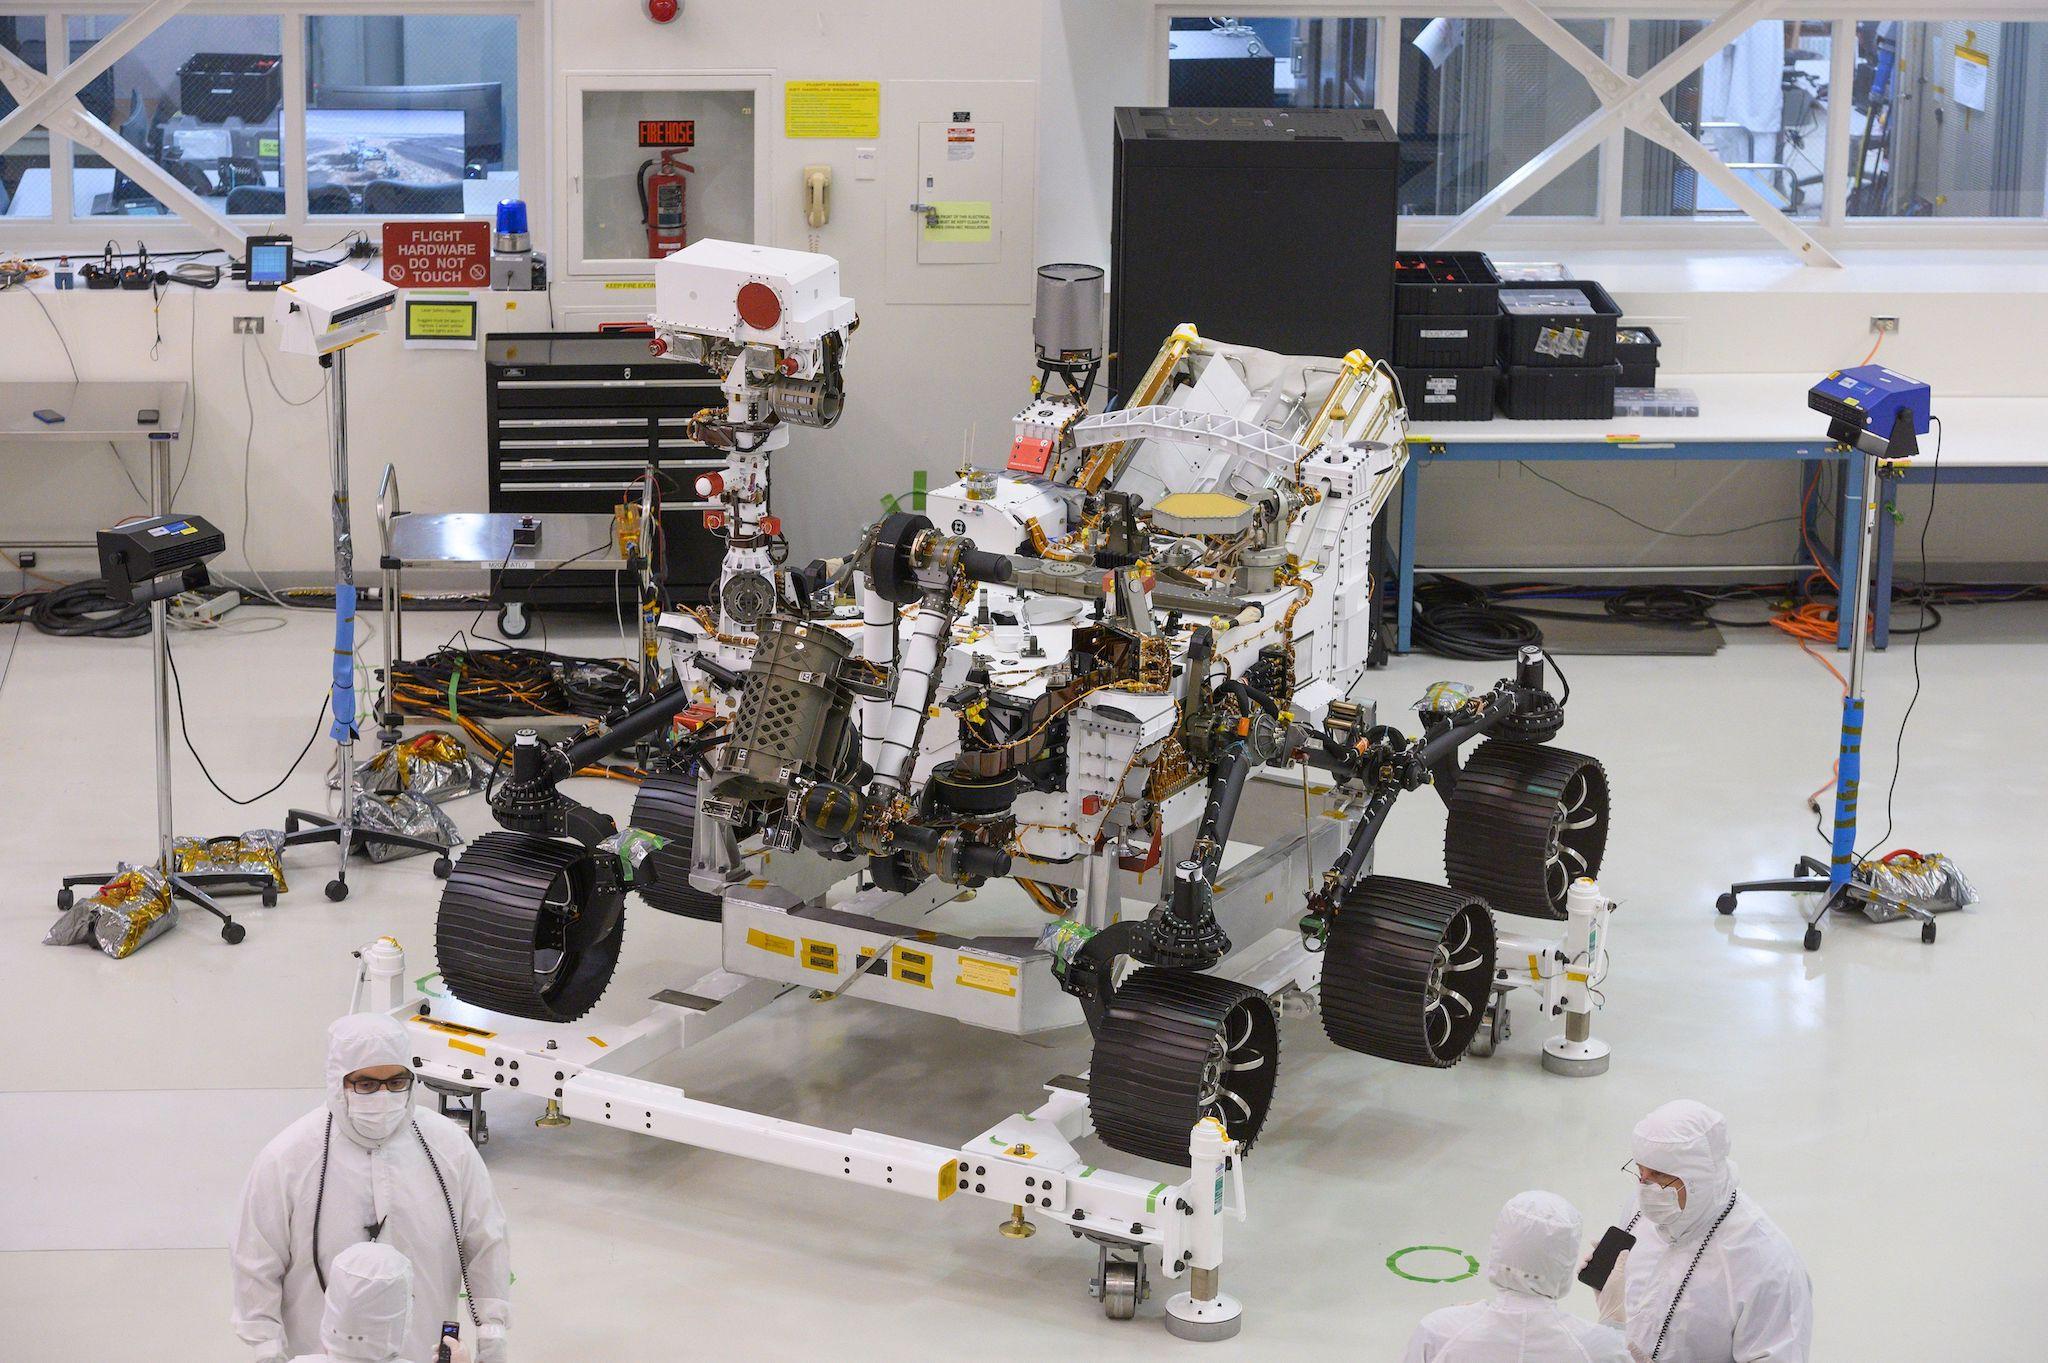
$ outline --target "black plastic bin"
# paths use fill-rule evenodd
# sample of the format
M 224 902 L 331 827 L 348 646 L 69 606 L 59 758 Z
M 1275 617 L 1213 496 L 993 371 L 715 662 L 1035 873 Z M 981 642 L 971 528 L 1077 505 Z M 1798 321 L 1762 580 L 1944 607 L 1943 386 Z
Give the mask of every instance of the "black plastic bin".
M 1486 254 L 1479 252 L 1410 252 L 1395 254 L 1395 305 L 1397 315 L 1436 315 L 1467 316 L 1497 312 L 1500 278 Z
M 1500 372 L 1495 365 L 1467 368 L 1416 368 L 1396 367 L 1395 372 L 1400 383 L 1411 423 L 1490 421 L 1495 415 L 1497 388 Z
M 1394 364 L 1401 367 L 1470 368 L 1495 364 L 1500 316 L 1496 311 L 1475 315 L 1396 315 Z
M 1615 336 L 1621 309 L 1598 282 L 1579 280 L 1502 283 L 1500 290 L 1503 313 L 1501 356 L 1510 367 L 1598 367 L 1615 361 Z M 1555 294 L 1556 307 L 1545 307 Z
M 1526 420 L 1601 420 L 1613 418 L 1621 367 L 1617 362 L 1598 367 L 1510 366 L 1503 372 L 1501 410 L 1508 418 Z
M 1622 365 L 1621 387 L 1654 388 L 1659 364 L 1660 340 L 1651 328 L 1621 324 L 1616 331 L 1616 358 Z

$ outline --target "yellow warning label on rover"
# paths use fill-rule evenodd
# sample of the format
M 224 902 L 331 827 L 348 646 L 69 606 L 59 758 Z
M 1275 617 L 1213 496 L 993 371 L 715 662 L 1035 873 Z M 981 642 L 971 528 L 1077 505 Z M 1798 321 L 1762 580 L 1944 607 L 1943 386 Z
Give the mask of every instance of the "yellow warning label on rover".
M 786 956 L 795 956 L 795 943 L 792 939 L 767 933 L 759 929 L 749 928 L 746 939 L 748 945 L 769 952 Z
M 800 960 L 805 968 L 835 973 L 838 969 L 838 949 L 835 943 L 803 938 Z
M 1012 997 L 1017 994 L 1018 969 L 1014 966 L 962 954 L 958 958 L 957 985 Z
M 892 979 L 928 988 L 933 987 L 932 972 L 933 957 L 930 953 L 899 946 L 892 953 L 890 973 Z

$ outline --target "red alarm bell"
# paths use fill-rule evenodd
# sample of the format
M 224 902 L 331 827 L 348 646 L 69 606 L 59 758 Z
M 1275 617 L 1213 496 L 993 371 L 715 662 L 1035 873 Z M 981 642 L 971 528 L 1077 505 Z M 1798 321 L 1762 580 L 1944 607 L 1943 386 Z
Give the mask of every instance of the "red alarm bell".
M 648 14 L 655 22 L 665 24 L 673 21 L 678 15 L 681 7 L 678 0 L 648 0 Z

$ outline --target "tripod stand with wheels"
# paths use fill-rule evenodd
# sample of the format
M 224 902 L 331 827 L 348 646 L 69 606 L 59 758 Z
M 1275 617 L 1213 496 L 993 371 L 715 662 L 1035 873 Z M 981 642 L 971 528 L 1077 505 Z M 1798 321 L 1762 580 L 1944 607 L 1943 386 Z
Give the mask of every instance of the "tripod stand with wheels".
M 1879 479 L 1896 471 L 1879 465 L 1880 457 L 1894 465 L 1918 455 L 1917 436 L 1930 422 L 1928 387 L 1880 366 L 1868 365 L 1834 374 L 1810 391 L 1809 405 L 1831 416 L 1829 437 L 1858 451 L 1865 463 L 1859 533 L 1861 540 L 1858 580 L 1853 584 L 1850 667 L 1843 702 L 1830 863 L 1801 854 L 1791 877 L 1735 883 L 1716 900 L 1719 914 L 1732 915 L 1742 894 L 1765 891 L 1825 895 L 1806 922 L 1802 945 L 1807 952 L 1820 949 L 1823 923 L 1828 913 L 1872 904 L 1920 921 L 1922 942 L 1934 943 L 1937 931 L 1929 909 L 1886 895 L 1860 877 L 1856 846 L 1861 744 L 1864 727 L 1864 674 L 1870 621 L 1872 552 L 1882 498 Z M 1885 423 L 1890 435 L 1877 435 L 1878 424 Z
M 265 908 L 276 905 L 276 880 L 261 871 L 178 871 L 173 848 L 173 809 L 170 744 L 168 600 L 182 591 L 203 586 L 207 580 L 202 558 L 189 561 L 159 580 L 151 579 L 133 586 L 125 565 L 110 565 L 106 555 L 117 536 L 104 532 L 101 538 L 102 569 L 112 589 L 149 602 L 154 704 L 154 728 L 158 856 L 171 896 L 199 906 L 220 920 L 222 940 L 236 945 L 247 932 L 208 892 L 223 889 L 259 890 Z M 169 540 L 185 540 L 204 534 L 224 548 L 217 531 L 195 517 L 168 517 L 170 449 L 175 435 L 152 433 L 149 440 L 152 517 L 123 527 L 131 535 L 156 535 Z M 77 886 L 104 886 L 119 874 L 111 871 L 64 876 L 56 899 L 60 911 L 73 907 Z
M 353 749 L 357 734 L 354 680 L 356 595 L 350 515 L 347 423 L 346 348 L 319 355 L 320 365 L 331 370 L 330 407 L 331 516 L 335 571 L 335 633 L 330 732 L 339 754 L 339 799 L 337 816 L 294 808 L 287 813 L 285 846 L 289 847 L 331 842 L 337 846 L 336 873 L 324 889 L 329 900 L 341 901 L 348 896 L 348 856 L 377 844 L 435 853 L 434 874 L 444 880 L 452 869 L 447 847 L 436 841 L 388 830 L 359 827 L 355 824 L 356 776 Z

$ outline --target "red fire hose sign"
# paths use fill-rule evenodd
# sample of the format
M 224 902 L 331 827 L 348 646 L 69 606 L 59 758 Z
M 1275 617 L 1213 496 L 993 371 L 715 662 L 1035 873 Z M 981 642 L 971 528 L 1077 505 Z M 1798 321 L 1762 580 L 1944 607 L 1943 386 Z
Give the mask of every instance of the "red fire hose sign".
M 490 224 L 483 221 L 391 221 L 384 224 L 382 239 L 384 281 L 398 288 L 483 288 L 489 285 Z

